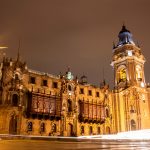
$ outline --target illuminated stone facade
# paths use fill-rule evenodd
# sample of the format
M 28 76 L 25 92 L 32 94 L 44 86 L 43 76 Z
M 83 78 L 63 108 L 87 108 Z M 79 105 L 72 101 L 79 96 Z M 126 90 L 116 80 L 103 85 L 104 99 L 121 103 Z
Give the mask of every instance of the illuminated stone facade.
M 137 46 L 134 42 L 132 38 L 132 35 L 129 30 L 128 31 L 124 25 L 122 29 L 119 34 L 119 41 L 117 45 L 114 45 L 113 52 L 113 57 L 111 65 L 112 65 L 114 69 L 114 73 L 115 87 L 113 94 L 114 109 L 113 114 L 114 121 L 113 123 L 115 128 L 114 128 L 116 132 L 124 131 L 137 130 L 150 128 L 150 89 L 149 85 L 147 85 L 145 81 L 144 68 L 145 59 L 139 46 Z
M 4 58 L 1 64 L 0 97 L 0 134 L 5 134 L 41 135 L 50 136 L 71 136 L 92 135 L 116 133 L 122 131 L 136 130 L 150 128 L 150 114 L 149 89 L 145 83 L 144 72 L 144 65 L 145 59 L 141 52 L 140 48 L 134 44 L 131 33 L 123 25 L 123 27 L 119 34 L 119 43 L 113 48 L 113 59 L 111 64 L 114 69 L 115 87 L 112 91 L 105 82 L 99 87 L 94 86 L 87 83 L 87 77 L 83 76 L 79 79 L 74 77 L 69 69 L 65 74 L 61 74 L 57 76 L 32 70 L 28 68 L 26 64 L 20 60 L 19 55 L 16 60 L 13 60 L 8 58 Z

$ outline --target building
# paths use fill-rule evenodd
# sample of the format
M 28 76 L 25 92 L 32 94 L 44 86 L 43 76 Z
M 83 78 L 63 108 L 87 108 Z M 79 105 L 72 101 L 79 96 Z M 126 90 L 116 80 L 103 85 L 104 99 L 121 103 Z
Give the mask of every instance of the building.
M 113 52 L 113 57 L 111 65 L 113 66 L 114 70 L 114 79 L 115 89 L 113 93 L 113 100 L 114 104 L 113 108 L 114 108 L 113 114 L 114 122 L 113 122 L 115 129 L 116 132 L 124 131 L 137 130 L 150 128 L 150 89 L 148 85 L 147 85 L 145 81 L 144 68 L 145 58 L 141 51 L 140 47 L 135 44 L 132 38 L 132 35 L 129 30 L 128 31 L 124 25 L 122 29 L 119 34 L 119 41 L 117 45 L 114 45 Z
M 32 70 L 27 67 L 26 63 L 22 62 L 18 53 L 17 59 L 15 60 L 8 58 L 4 58 L 0 67 L 0 134 L 42 135 L 51 136 L 78 136 L 85 135 L 108 134 L 124 131 L 136 130 L 150 128 L 150 102 L 149 100 L 150 96 L 149 87 L 145 84 L 144 69 L 144 65 L 145 59 L 139 47 L 135 45 L 134 41 L 132 39 L 132 34 L 123 26 L 119 34 L 119 41 L 117 45 L 114 45 L 113 52 L 113 57 L 111 65 L 114 67 L 114 88 L 112 91 L 104 81 L 100 87 L 93 86 L 87 82 L 87 78 L 84 74 L 80 79 L 74 77 L 69 67 L 65 75 L 61 74 L 57 76 Z

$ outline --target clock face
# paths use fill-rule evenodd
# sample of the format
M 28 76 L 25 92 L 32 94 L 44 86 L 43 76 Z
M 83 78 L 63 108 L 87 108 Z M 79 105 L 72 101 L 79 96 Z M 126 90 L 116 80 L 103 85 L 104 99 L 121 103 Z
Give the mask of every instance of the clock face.
M 132 56 L 132 51 L 128 51 L 128 56 Z

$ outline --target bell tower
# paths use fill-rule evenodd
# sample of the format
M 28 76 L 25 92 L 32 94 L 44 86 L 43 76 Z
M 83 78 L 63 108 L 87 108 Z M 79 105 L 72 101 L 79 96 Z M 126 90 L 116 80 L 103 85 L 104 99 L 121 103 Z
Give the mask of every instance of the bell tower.
M 126 87 L 133 86 L 145 87 L 145 82 L 144 67 L 145 59 L 141 51 L 140 47 L 135 44 L 132 38 L 132 35 L 130 31 L 128 30 L 127 29 L 125 25 L 123 25 L 121 31 L 120 31 L 118 36 L 119 40 L 117 44 L 113 46 L 113 56 L 111 64 L 113 66 L 114 70 L 114 80 L 115 88 L 118 89 L 125 89 Z
M 114 70 L 114 115 L 113 113 L 115 128 L 116 126 L 116 132 L 121 132 L 134 130 L 138 130 L 150 128 L 150 105 L 148 95 L 148 90 L 145 82 L 144 67 L 145 59 L 141 51 L 140 47 L 136 45 L 132 37 L 132 35 L 130 31 L 123 24 L 121 31 L 120 31 L 118 36 L 119 40 L 117 44 L 113 46 L 113 55 L 111 65 L 113 66 Z

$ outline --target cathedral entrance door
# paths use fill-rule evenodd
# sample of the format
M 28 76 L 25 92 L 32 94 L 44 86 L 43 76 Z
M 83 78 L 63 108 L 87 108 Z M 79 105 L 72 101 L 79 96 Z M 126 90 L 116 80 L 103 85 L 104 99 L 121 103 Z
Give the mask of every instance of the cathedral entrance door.
M 17 134 L 17 117 L 15 115 L 11 116 L 11 117 L 9 125 L 9 134 Z
M 69 123 L 68 126 L 68 136 L 73 136 L 73 125 Z

